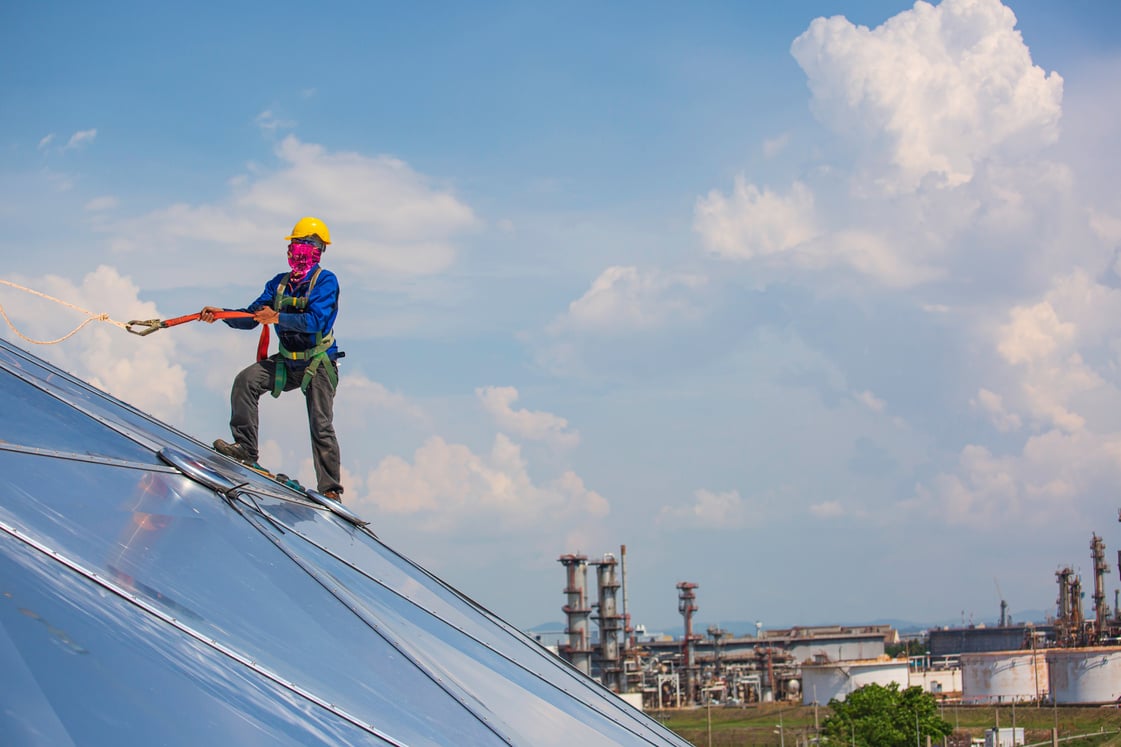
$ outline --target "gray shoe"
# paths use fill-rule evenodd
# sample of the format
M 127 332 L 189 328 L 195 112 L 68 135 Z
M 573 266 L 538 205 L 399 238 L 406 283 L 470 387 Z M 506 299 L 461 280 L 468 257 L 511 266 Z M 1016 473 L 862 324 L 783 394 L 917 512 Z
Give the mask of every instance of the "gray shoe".
M 248 465 L 254 464 L 256 461 L 255 457 L 249 453 L 248 449 L 244 445 L 237 443 L 229 443 L 222 439 L 216 439 L 213 444 L 214 450 L 221 454 L 232 458 Z

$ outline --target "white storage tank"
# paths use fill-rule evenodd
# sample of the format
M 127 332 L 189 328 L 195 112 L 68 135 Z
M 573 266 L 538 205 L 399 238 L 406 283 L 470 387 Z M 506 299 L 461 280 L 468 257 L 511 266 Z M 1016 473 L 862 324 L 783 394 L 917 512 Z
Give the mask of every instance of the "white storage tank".
M 1056 704 L 1111 704 L 1121 698 L 1121 647 L 1050 649 L 1046 655 L 1051 677 L 1051 684 Z
M 902 690 L 908 686 L 908 661 L 899 659 L 885 659 L 844 661 L 815 664 L 803 664 L 801 668 L 802 680 L 802 704 L 826 703 L 835 698 L 842 702 L 848 694 L 868 684 L 888 685 L 895 681 Z
M 1041 698 L 1048 693 L 1048 671 L 1047 658 L 1042 650 L 974 653 L 964 653 L 959 657 L 962 674 L 962 701 L 967 704 L 1005 703 L 1031 701 Z

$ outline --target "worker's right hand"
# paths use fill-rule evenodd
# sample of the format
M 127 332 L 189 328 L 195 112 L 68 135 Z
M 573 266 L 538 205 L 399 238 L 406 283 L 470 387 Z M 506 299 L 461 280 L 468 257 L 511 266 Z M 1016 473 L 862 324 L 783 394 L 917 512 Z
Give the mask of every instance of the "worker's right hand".
M 210 306 L 205 306 L 200 313 L 200 320 L 208 323 L 212 323 L 216 320 L 214 314 L 223 310 L 222 308 Z

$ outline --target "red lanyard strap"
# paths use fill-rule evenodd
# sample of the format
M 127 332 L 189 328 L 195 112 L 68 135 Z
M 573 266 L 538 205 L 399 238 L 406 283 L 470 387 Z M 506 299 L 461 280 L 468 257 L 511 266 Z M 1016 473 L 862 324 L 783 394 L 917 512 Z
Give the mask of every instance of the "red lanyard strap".
M 140 336 L 145 336 L 162 329 L 179 325 L 185 323 L 200 320 L 201 312 L 196 313 L 167 320 L 154 319 L 148 320 L 132 320 L 126 324 L 126 330 Z M 241 318 L 253 317 L 253 313 L 241 311 L 217 311 L 212 313 L 215 319 Z

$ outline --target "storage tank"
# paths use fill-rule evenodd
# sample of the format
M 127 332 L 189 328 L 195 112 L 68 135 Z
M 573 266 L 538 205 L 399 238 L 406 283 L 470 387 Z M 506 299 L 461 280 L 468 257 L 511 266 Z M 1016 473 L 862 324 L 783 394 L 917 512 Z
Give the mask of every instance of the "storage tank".
M 834 698 L 842 702 L 847 695 L 865 685 L 872 684 L 889 685 L 893 682 L 898 683 L 901 689 L 908 686 L 908 664 L 907 660 L 885 659 L 847 661 L 802 665 L 802 702 L 806 705 L 814 703 L 825 703 Z
M 1051 678 L 1051 685 L 1056 704 L 1102 704 L 1113 703 L 1121 697 L 1121 647 L 1087 647 L 1089 648 L 1050 649 L 1046 655 Z
M 962 676 L 962 697 L 965 704 L 1007 703 L 1038 700 L 1048 692 L 1048 670 L 1047 659 L 1042 651 L 1021 651 L 1011 651 L 961 654 L 960 661 Z

